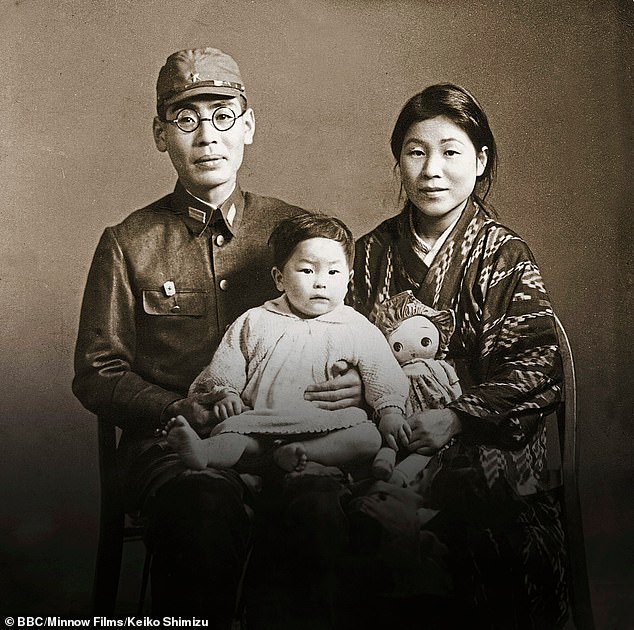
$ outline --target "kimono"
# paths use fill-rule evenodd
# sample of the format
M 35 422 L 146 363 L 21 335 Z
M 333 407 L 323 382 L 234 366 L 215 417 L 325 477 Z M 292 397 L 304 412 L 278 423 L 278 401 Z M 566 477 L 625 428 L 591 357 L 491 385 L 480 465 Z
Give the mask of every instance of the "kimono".
M 562 375 L 553 312 L 535 260 L 527 245 L 516 234 L 487 215 L 474 198 L 470 200 L 428 269 L 413 244 L 411 213 L 418 211 L 408 202 L 400 214 L 385 221 L 357 242 L 353 292 L 355 308 L 372 320 L 382 301 L 404 290 L 411 290 L 420 301 L 435 309 L 453 309 L 457 324 L 446 358 L 456 366 L 463 394 L 447 405 L 459 415 L 463 431 L 429 463 L 430 484 L 423 494 L 428 507 L 442 510 L 444 524 L 436 534 L 450 550 L 453 581 L 466 606 L 472 607 L 476 627 L 505 628 L 557 628 L 568 614 L 564 574 L 565 554 L 559 504 L 551 491 L 546 463 L 546 441 L 545 416 L 556 408 L 561 396 Z

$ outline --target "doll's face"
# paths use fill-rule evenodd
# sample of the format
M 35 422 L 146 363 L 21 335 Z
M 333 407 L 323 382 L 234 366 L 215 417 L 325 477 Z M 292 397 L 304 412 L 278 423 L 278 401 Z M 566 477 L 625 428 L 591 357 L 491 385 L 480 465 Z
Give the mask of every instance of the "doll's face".
M 397 329 L 388 337 L 388 341 L 395 356 L 401 365 L 414 359 L 434 359 L 439 349 L 439 332 L 435 325 L 427 318 L 421 315 L 417 315 L 403 321 Z

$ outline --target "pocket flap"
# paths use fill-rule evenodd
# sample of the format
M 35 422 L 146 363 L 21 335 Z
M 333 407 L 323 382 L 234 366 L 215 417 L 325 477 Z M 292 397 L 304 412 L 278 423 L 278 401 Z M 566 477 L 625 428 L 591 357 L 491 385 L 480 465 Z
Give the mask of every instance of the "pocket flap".
M 205 292 L 185 291 L 177 291 L 174 295 L 169 297 L 161 290 L 143 290 L 143 308 L 145 313 L 152 315 L 191 316 L 200 317 L 205 315 L 207 302 Z

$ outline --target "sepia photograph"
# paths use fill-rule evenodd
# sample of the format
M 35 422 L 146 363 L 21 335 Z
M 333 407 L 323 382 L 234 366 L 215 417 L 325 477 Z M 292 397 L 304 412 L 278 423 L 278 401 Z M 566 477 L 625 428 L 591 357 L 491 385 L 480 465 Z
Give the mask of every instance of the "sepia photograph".
M 632 232 L 634 2 L 630 0 L 122 0 L 5 0 L 2 5 L 0 165 L 6 201 L 0 217 L 0 290 L 6 304 L 0 322 L 0 626 L 204 627 L 222 630 L 550 630 L 634 629 L 634 369 Z

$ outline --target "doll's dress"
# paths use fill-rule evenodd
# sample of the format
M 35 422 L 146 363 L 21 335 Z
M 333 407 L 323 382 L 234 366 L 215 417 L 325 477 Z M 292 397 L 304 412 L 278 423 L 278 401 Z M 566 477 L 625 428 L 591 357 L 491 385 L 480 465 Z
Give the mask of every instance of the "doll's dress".
M 406 407 L 406 414 L 408 418 L 412 413 L 431 409 L 438 409 L 446 407 L 449 403 L 457 399 L 462 393 L 457 374 L 453 366 L 445 360 L 437 359 L 417 359 L 409 361 L 401 366 L 410 382 L 409 396 Z

